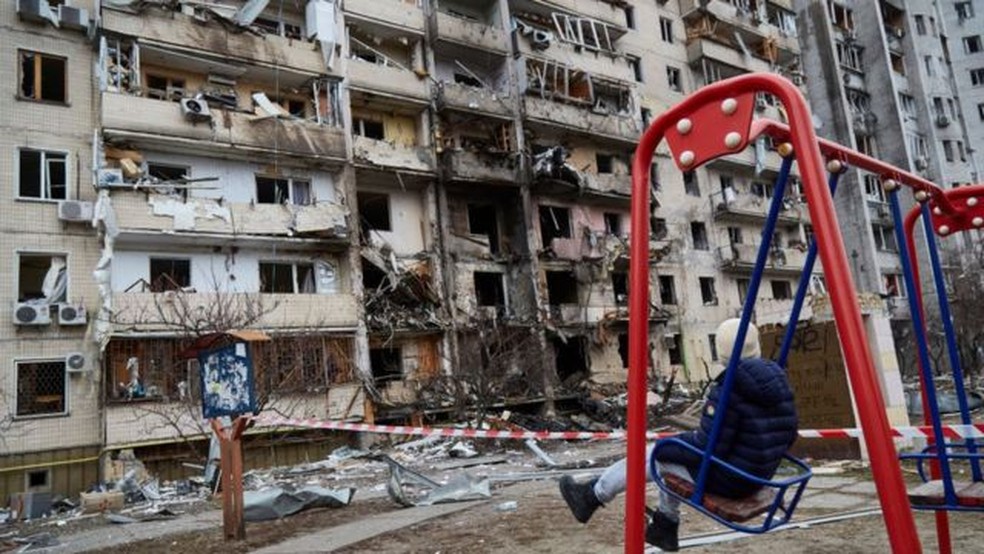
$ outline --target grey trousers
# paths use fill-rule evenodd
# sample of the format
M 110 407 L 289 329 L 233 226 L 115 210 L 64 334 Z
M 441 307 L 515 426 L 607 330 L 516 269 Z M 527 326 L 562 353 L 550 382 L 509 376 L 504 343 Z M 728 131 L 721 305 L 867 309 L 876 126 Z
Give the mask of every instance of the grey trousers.
M 626 490 L 626 462 L 624 458 L 610 466 L 604 471 L 594 485 L 594 492 L 599 501 L 604 504 L 610 502 Z M 660 489 L 658 510 L 665 516 L 673 521 L 679 521 L 679 500 Z M 694 482 L 688 471 L 683 465 L 658 462 L 658 470 L 661 475 L 673 474 L 692 482 Z M 649 446 L 646 453 L 647 467 L 647 480 L 652 481 L 653 477 L 650 473 L 648 463 L 652 453 L 653 445 Z

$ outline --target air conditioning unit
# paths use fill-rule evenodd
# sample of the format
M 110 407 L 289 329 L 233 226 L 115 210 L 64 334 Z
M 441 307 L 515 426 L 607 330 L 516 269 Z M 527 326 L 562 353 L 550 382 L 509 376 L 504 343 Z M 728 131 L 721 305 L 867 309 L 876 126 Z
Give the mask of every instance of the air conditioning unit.
M 89 15 L 87 10 L 70 6 L 62 5 L 59 8 L 59 20 L 62 28 L 86 31 L 89 25 Z
M 87 313 L 85 307 L 80 304 L 74 304 L 62 303 L 57 305 L 58 313 L 58 319 L 59 325 L 65 326 L 84 325 L 87 323 Z
M 20 18 L 25 21 L 41 23 L 50 22 L 57 25 L 58 20 L 57 15 L 51 7 L 47 0 L 17 0 L 17 12 Z
M 58 216 L 60 220 L 74 222 L 89 222 L 93 219 L 94 213 L 94 204 L 91 202 L 69 200 L 58 202 Z
M 203 99 L 195 98 L 183 98 L 180 102 L 182 112 L 185 118 L 192 121 L 207 121 L 211 119 L 211 115 L 207 104 Z
M 65 368 L 68 373 L 81 373 L 89 370 L 88 361 L 84 353 L 80 352 L 74 352 L 66 355 L 65 360 Z
M 941 128 L 949 126 L 950 122 L 950 118 L 944 114 L 939 114 L 936 118 L 936 125 Z
M 15 325 L 32 326 L 48 325 L 51 323 L 50 314 L 50 306 L 45 303 L 17 303 L 14 308 L 13 319 Z
M 110 187 L 124 185 L 124 180 L 123 174 L 121 168 L 103 168 L 97 170 L 97 187 Z

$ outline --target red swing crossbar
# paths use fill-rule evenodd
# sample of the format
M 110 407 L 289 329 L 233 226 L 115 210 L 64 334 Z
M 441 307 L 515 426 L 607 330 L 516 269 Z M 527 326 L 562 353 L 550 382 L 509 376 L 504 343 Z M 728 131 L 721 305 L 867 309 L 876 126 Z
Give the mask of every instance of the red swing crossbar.
M 929 181 L 828 141 L 818 141 L 807 104 L 800 91 L 790 82 L 774 74 L 748 74 L 717 82 L 701 89 L 657 118 L 642 136 L 633 160 L 630 253 L 630 291 L 628 423 L 625 552 L 638 554 L 644 550 L 646 464 L 646 413 L 649 281 L 649 170 L 656 147 L 665 137 L 678 167 L 687 171 L 716 158 L 740 152 L 759 134 L 790 143 L 796 156 L 848 374 L 857 401 L 857 409 L 891 545 L 894 553 L 922 552 L 884 406 L 884 402 L 868 343 L 833 202 L 825 181 L 823 154 L 832 159 L 847 162 L 930 195 L 945 214 L 956 212 L 941 189 Z M 778 98 L 788 114 L 789 126 L 766 120 L 752 120 L 756 93 L 768 93 Z

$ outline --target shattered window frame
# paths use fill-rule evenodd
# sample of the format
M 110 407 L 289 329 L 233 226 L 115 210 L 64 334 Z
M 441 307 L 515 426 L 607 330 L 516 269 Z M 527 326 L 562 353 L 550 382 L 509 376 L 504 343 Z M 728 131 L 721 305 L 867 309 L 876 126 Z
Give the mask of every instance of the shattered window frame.
M 675 277 L 672 275 L 659 275 L 658 280 L 660 300 L 661 305 L 677 305 L 678 301 L 675 283 Z
M 44 292 L 44 282 L 51 271 L 60 264 L 64 267 L 60 271 L 64 272 L 64 290 L 54 292 L 57 296 L 47 299 L 51 303 L 63 302 L 69 297 L 70 285 L 69 261 L 68 254 L 64 252 L 36 251 L 19 251 L 15 251 L 17 278 L 17 302 L 23 302 L 46 299 Z M 25 289 L 25 285 L 28 281 L 35 284 L 31 287 Z
M 69 415 L 68 396 L 68 374 L 64 359 L 15 359 L 16 391 L 14 418 L 19 419 L 26 419 L 42 417 L 65 416 Z
M 307 178 L 275 176 L 256 174 L 255 179 L 256 204 L 264 204 L 304 206 L 312 204 L 312 190 L 311 180 Z M 269 191 L 261 191 L 261 187 L 268 187 L 273 186 L 272 202 Z
M 694 249 L 704 251 L 710 250 L 710 244 L 706 226 L 704 222 L 691 222 L 691 236 Z
M 573 228 L 571 222 L 571 211 L 569 207 L 540 204 L 538 209 L 541 239 L 544 247 L 549 247 L 551 243 L 554 239 L 569 239 L 573 237 Z
M 18 151 L 17 180 L 18 184 L 18 191 L 17 200 L 45 201 L 67 200 L 70 180 L 70 169 L 68 151 L 50 150 L 20 147 Z M 26 180 L 31 175 L 35 175 L 39 180 L 36 184 L 37 189 L 36 194 L 32 194 L 33 188 L 25 190 Z M 34 162 L 28 158 L 37 155 L 37 165 L 34 171 L 27 171 Z
M 392 232 L 393 228 L 391 202 L 389 194 L 377 192 L 364 191 L 357 193 L 357 204 L 361 226 L 364 235 L 371 231 L 386 232 Z M 385 208 L 385 224 L 382 215 L 367 217 L 367 213 L 375 213 L 375 211 L 366 210 L 366 206 L 372 206 L 378 203 Z M 382 213 L 382 207 L 378 209 Z
M 379 383 L 402 380 L 405 377 L 403 363 L 403 350 L 401 345 L 393 345 L 391 346 L 378 346 L 369 348 L 370 366 L 370 371 L 374 382 Z
M 191 286 L 192 262 L 190 258 L 159 256 L 161 257 L 150 256 L 148 260 L 148 280 L 150 292 L 156 293 L 182 290 Z
M 145 86 L 143 87 L 144 97 L 163 101 L 178 102 L 186 96 L 186 86 L 187 80 L 183 77 L 179 77 L 151 71 L 146 71 L 144 78 Z M 152 86 L 152 81 L 161 81 L 163 82 L 153 83 L 159 85 L 164 84 L 163 89 L 159 86 Z
M 777 300 L 788 300 L 792 299 L 792 286 L 789 280 L 773 279 L 770 283 L 773 298 Z
M 31 50 L 21 49 L 18 52 L 18 81 L 17 98 L 21 100 L 48 103 L 56 105 L 68 105 L 69 99 L 68 69 L 68 58 Z M 53 75 L 45 76 L 50 72 L 57 72 L 61 75 Z M 52 78 L 60 83 L 51 82 Z
M 701 292 L 701 298 L 704 306 L 716 306 L 719 302 L 716 290 L 716 281 L 714 277 L 704 276 L 698 278 L 699 287 Z
M 306 261 L 288 261 L 279 260 L 275 261 L 262 261 L 258 262 L 259 282 L 259 292 L 266 294 L 316 294 L 314 263 Z M 278 272 L 287 272 L 287 278 L 278 276 Z M 285 288 L 285 284 L 290 286 Z
M 503 308 L 507 306 L 508 300 L 506 296 L 505 279 L 505 274 L 499 272 L 479 271 L 473 271 L 472 276 L 475 302 L 477 307 L 486 307 Z M 492 293 L 493 298 L 489 298 L 488 294 L 484 290 L 490 286 L 495 289 Z

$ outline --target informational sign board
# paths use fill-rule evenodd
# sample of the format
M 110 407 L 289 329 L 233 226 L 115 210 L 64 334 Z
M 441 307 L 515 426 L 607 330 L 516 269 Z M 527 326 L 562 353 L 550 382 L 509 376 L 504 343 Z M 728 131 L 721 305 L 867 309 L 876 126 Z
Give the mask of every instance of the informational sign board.
M 856 427 L 847 375 L 834 321 L 798 325 L 788 360 L 788 369 L 801 429 L 849 428 Z M 857 439 L 810 439 L 798 438 L 792 451 L 798 455 L 819 458 L 860 458 L 860 449 Z M 760 339 L 764 357 L 775 359 L 778 354 L 785 332 L 784 328 L 770 327 L 762 330 Z
M 203 407 L 203 417 L 207 419 L 253 413 L 256 411 L 256 398 L 254 380 L 254 370 L 249 348 L 246 343 L 239 342 L 221 348 L 201 352 L 198 357 L 199 361 Z

